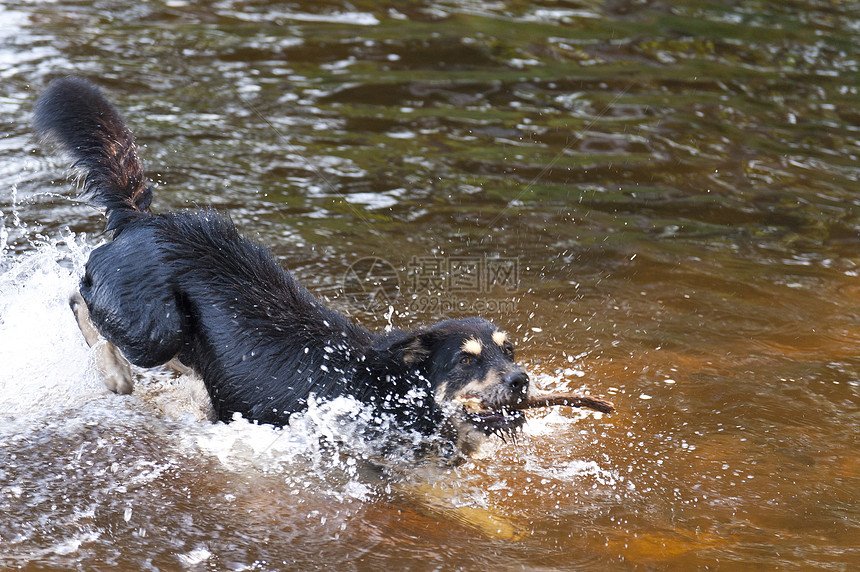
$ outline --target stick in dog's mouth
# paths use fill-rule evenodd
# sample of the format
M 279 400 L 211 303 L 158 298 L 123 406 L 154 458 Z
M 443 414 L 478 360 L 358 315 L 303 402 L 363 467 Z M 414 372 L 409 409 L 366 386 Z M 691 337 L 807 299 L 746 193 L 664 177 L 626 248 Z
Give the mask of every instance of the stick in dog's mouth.
M 518 412 L 528 409 L 556 406 L 585 407 L 603 413 L 612 413 L 615 409 L 614 404 L 608 400 L 586 395 L 576 395 L 569 393 L 554 393 L 542 395 L 530 396 L 517 403 L 505 407 L 501 409 L 488 407 L 477 395 L 468 394 L 455 397 L 454 400 L 464 407 L 467 413 L 478 415 L 495 415 Z
M 517 432 L 525 422 L 524 410 L 529 409 L 556 406 L 584 407 L 604 413 L 609 413 L 615 410 L 613 403 L 597 397 L 576 395 L 569 393 L 553 393 L 544 395 L 528 396 L 520 402 L 499 407 L 493 407 L 484 402 L 479 396 L 472 394 L 466 394 L 455 397 L 454 401 L 463 407 L 467 417 L 474 425 L 488 434 L 496 434 L 504 440 L 510 439 L 516 442 Z

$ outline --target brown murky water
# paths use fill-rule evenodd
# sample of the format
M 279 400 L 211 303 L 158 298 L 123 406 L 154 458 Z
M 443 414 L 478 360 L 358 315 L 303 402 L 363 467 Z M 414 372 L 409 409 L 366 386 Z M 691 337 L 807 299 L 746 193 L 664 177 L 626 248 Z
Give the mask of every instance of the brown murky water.
M 218 2 L 205 7 L 185 2 L 10 2 L 0 7 L 0 272 L 0 567 L 32 569 L 465 569 L 853 569 L 860 565 L 860 348 L 860 219 L 857 2 L 514 2 Z M 38 146 L 28 125 L 32 103 L 51 78 L 70 73 L 87 76 L 106 88 L 137 133 L 160 211 L 208 203 L 228 210 L 244 231 L 269 245 L 312 290 L 370 327 L 408 326 L 479 312 L 512 332 L 537 384 L 608 396 L 619 408 L 610 418 L 559 410 L 535 413 L 518 444 L 493 443 L 483 457 L 451 470 L 396 462 L 387 480 L 362 467 L 362 444 L 324 404 L 283 431 L 241 423 L 211 425 L 194 419 L 182 383 L 161 372 L 141 372 L 135 397 L 104 395 L 64 301 L 90 248 L 102 239 L 100 215 L 72 202 L 62 160 Z M 370 256 L 390 264 L 391 307 L 368 308 L 356 295 L 369 285 L 348 270 Z

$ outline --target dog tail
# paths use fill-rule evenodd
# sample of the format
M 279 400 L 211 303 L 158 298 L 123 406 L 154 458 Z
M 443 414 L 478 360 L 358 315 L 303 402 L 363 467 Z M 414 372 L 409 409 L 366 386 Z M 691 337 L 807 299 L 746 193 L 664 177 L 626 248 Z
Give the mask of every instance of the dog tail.
M 94 85 L 80 78 L 67 77 L 53 81 L 37 101 L 34 112 L 34 126 L 38 136 L 61 146 L 74 160 L 73 168 L 81 178 L 83 199 L 95 206 L 104 208 L 107 216 L 106 230 L 117 234 L 133 219 L 151 215 L 149 208 L 154 188 L 145 178 L 132 133 L 126 126 L 115 108 Z

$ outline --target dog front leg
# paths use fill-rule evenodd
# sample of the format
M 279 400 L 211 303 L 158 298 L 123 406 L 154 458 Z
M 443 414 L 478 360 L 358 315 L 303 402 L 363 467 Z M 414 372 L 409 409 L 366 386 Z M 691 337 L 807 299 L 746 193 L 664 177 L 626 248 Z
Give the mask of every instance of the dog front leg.
M 75 291 L 70 297 L 69 304 L 76 318 L 79 327 L 87 343 L 95 352 L 96 367 L 101 375 L 106 386 L 112 391 L 118 394 L 130 394 L 133 389 L 133 382 L 129 363 L 115 345 L 103 339 L 90 318 L 89 312 L 85 302 L 79 292 Z

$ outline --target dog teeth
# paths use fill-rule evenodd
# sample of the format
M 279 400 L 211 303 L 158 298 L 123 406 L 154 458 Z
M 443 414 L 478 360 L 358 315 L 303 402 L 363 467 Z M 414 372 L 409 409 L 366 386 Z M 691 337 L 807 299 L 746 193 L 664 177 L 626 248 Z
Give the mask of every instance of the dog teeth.
M 486 413 L 492 410 L 486 406 L 480 398 L 474 395 L 461 395 L 455 397 L 454 401 L 463 406 L 468 413 Z

